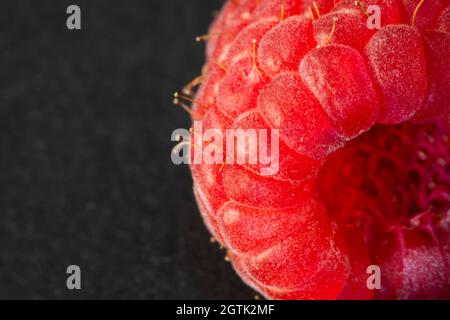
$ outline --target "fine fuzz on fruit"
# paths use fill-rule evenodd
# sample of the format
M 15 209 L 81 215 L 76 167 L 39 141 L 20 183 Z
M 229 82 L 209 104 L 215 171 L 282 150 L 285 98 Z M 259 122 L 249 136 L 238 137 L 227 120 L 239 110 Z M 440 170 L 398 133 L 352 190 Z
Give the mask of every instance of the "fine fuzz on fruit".
M 195 196 L 205 223 L 212 234 L 228 252 L 227 256 L 242 280 L 269 299 L 450 299 L 450 141 L 450 0 L 341 0 L 230 0 L 225 5 L 203 39 L 207 40 L 207 59 L 191 111 L 194 120 L 202 121 L 203 129 L 279 129 L 279 171 L 272 176 L 262 175 L 258 164 L 191 164 Z M 381 29 L 368 29 L 366 7 L 377 4 L 381 11 Z M 367 286 L 367 268 L 373 264 L 381 269 L 381 289 L 373 290 Z

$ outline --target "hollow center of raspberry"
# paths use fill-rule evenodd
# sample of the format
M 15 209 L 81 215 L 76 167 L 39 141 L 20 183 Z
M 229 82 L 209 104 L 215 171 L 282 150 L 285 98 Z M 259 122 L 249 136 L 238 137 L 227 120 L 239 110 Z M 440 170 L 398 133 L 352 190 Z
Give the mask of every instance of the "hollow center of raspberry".
M 403 228 L 416 227 L 422 223 L 435 224 L 450 216 L 450 159 L 449 126 L 438 122 L 426 124 L 416 124 L 406 123 L 394 126 L 377 126 L 354 140 L 328 158 L 317 180 L 319 192 L 331 215 L 341 226 L 356 224 L 368 239 L 375 232 L 385 232 L 397 227 Z

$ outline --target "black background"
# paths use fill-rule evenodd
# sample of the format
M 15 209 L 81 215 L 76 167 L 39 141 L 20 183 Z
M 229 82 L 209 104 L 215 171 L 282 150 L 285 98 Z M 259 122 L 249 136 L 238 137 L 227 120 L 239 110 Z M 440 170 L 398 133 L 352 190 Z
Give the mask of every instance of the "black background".
M 113 1 L 109 0 L 69 1 L 16 0 L 1 2 L 0 11 L 0 291 L 0 298 L 69 298 L 252 299 L 254 293 L 243 285 L 229 265 L 223 260 L 224 252 L 208 242 L 209 236 L 202 222 L 192 195 L 190 174 L 186 167 L 176 167 L 170 162 L 171 134 L 174 129 L 189 126 L 189 118 L 182 110 L 170 104 L 172 94 L 199 73 L 204 56 L 204 46 L 194 43 L 195 36 L 206 32 L 214 10 L 220 9 L 222 0 L 141 0 Z M 66 267 L 73 263 L 82 268 L 82 291 L 69 291 L 66 287 Z M 66 7 L 71 4 L 80 5 L 82 12 L 82 31 L 69 31 L 66 27 Z

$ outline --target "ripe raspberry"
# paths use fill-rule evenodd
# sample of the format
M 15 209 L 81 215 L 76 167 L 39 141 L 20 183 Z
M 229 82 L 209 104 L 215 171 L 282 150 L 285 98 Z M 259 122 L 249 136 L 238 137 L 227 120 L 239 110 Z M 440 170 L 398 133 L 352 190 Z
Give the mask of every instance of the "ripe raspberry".
M 211 27 L 207 47 L 207 61 L 192 112 L 194 119 L 201 120 L 205 129 L 247 128 L 280 130 L 280 169 L 275 176 L 261 176 L 258 165 L 219 165 L 195 164 L 191 166 L 195 195 L 205 222 L 212 234 L 224 246 L 235 269 L 245 282 L 268 298 L 279 299 L 387 299 L 450 298 L 450 242 L 449 233 L 450 209 L 450 107 L 450 0 L 388 0 L 355 1 L 351 0 L 229 0 Z M 376 3 L 381 9 L 382 29 L 373 31 L 366 27 L 365 7 Z M 382 290 L 375 292 L 366 288 L 367 266 L 380 265 L 382 273 Z

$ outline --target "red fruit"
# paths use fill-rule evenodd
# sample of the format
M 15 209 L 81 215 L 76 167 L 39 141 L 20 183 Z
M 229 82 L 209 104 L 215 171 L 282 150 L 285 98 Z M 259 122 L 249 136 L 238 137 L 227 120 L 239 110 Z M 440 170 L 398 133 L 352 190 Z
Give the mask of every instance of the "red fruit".
M 410 26 L 400 25 L 391 25 L 383 28 L 373 36 L 367 45 L 366 49 L 366 53 L 372 75 L 380 89 L 383 103 L 380 111 L 379 120 L 381 123 L 396 124 L 409 120 L 419 109 L 422 104 L 425 97 L 427 83 L 426 64 L 422 38 L 418 31 Z
M 255 108 L 258 94 L 264 83 L 264 79 L 260 76 L 254 67 L 251 58 L 244 58 L 233 65 L 219 84 L 217 96 L 217 106 L 226 115 L 234 118 L 239 114 L 249 109 Z
M 426 98 L 420 110 L 415 114 L 414 119 L 417 120 L 423 120 L 441 118 L 444 120 L 450 121 L 448 109 L 449 108 L 450 94 L 450 66 L 448 63 L 448 58 L 450 55 L 450 34 L 436 31 L 429 31 L 424 34 L 425 45 L 425 49 L 427 57 L 430 62 L 428 66 L 428 80 L 429 78 L 427 100 Z
M 450 147 L 448 143 L 449 127 L 441 123 L 418 124 L 406 123 L 395 126 L 376 126 L 367 133 L 351 141 L 344 147 L 328 158 L 318 177 L 318 187 L 320 196 L 329 210 L 328 212 L 347 234 L 357 227 L 362 236 L 353 235 L 346 243 L 350 246 L 363 242 L 355 240 L 361 237 L 365 239 L 366 247 L 371 257 L 371 264 L 379 265 L 382 270 L 382 290 L 374 294 L 379 298 L 411 299 L 416 298 L 448 298 L 448 280 L 450 276 L 450 267 L 449 234 L 448 230 L 450 203 Z M 357 257 L 365 256 L 362 251 Z
M 271 176 L 280 180 L 291 180 L 302 181 L 314 177 L 317 173 L 323 162 L 295 152 L 282 142 L 279 142 L 279 153 L 284 156 L 278 160 L 280 160 L 278 171 Z M 236 119 L 231 128 L 242 129 L 257 129 L 255 130 L 264 129 L 269 130 L 270 128 L 262 118 L 258 110 L 254 109 L 243 114 Z M 263 168 L 268 166 L 259 162 L 255 164 L 243 164 L 247 169 L 255 173 L 260 173 Z M 272 142 L 270 138 L 267 141 L 267 150 L 272 150 Z
M 357 8 L 351 9 L 339 9 L 341 10 L 331 12 L 320 17 L 313 22 L 315 40 L 320 44 L 327 42 L 329 44 L 334 43 L 347 45 L 359 50 L 363 50 L 366 43 L 375 32 L 375 30 L 368 29 L 366 25 L 366 19 Z M 330 32 L 332 29 L 335 22 L 335 30 L 330 38 Z M 358 34 L 357 38 L 354 34 Z
M 435 28 L 437 20 L 445 7 L 445 6 L 449 4 L 449 0 L 435 0 L 433 1 L 424 1 L 421 5 L 420 10 L 417 14 L 415 20 L 415 25 L 419 30 L 424 31 Z M 421 0 L 402 0 L 405 8 L 407 19 L 407 23 L 412 22 L 414 15 L 414 13 Z
M 446 7 L 446 8 L 442 13 L 438 21 L 438 26 L 440 31 L 448 33 L 450 33 L 450 5 Z
M 239 34 L 231 44 L 224 58 L 223 62 L 225 66 L 233 66 L 237 62 L 245 58 L 252 58 L 253 52 L 253 48 L 252 41 L 256 40 L 259 44 L 260 39 L 270 30 L 276 25 L 276 21 L 272 19 L 264 19 L 256 22 L 248 26 L 243 30 Z
M 271 30 L 265 34 L 260 43 L 258 51 L 258 63 L 262 71 L 269 76 L 273 76 L 283 71 L 292 71 L 296 70 L 301 59 L 307 52 L 315 46 L 315 42 L 312 36 L 312 28 L 310 19 L 294 16 L 280 23 Z
M 225 76 L 225 72 L 218 66 L 214 64 L 210 64 L 208 68 L 208 73 L 203 81 L 203 83 L 196 95 L 196 104 L 194 110 L 193 116 L 194 120 L 201 119 L 209 109 L 216 105 L 218 88 L 221 79 Z
M 340 45 L 331 45 L 313 50 L 302 60 L 299 71 L 303 81 L 319 101 L 322 108 L 326 113 L 332 124 L 339 134 L 347 139 L 355 137 L 368 130 L 375 122 L 379 113 L 379 103 L 377 94 L 368 73 L 363 57 L 353 48 Z
M 284 73 L 275 77 L 270 84 L 260 91 L 258 102 L 259 109 L 263 117 L 272 128 L 279 129 L 281 137 L 286 144 L 298 153 L 307 155 L 318 159 L 322 158 L 342 145 L 342 139 L 338 136 L 329 119 L 317 100 L 304 84 L 297 73 Z
M 360 5 L 355 8 L 355 0 L 342 0 L 337 2 L 332 12 L 337 12 L 343 10 L 353 10 L 357 9 L 361 12 L 365 10 L 370 5 L 376 5 L 380 8 L 381 18 L 381 26 L 385 26 L 391 24 L 395 24 L 402 23 L 403 14 L 404 10 L 401 0 L 359 0 Z
M 191 164 L 195 196 L 208 229 L 228 251 L 228 255 L 236 271 L 246 283 L 269 299 L 450 299 L 450 243 L 449 230 L 450 208 L 450 86 L 450 67 L 449 1 L 391 0 L 356 1 L 242 0 L 227 3 L 210 29 L 204 80 L 194 100 L 193 117 L 202 121 L 203 129 L 216 129 L 224 133 L 226 129 L 279 129 L 279 170 L 268 176 L 261 174 L 262 164 Z M 381 8 L 381 30 L 367 30 L 365 8 L 374 4 Z M 368 265 L 378 265 L 381 270 L 381 290 L 371 290 L 366 286 Z M 275 141 L 266 140 L 269 150 Z M 247 156 L 250 149 L 248 142 L 244 147 Z M 197 139 L 193 149 L 202 146 Z M 223 154 L 231 151 L 222 145 Z M 258 147 L 265 142 L 258 138 Z
M 263 18 L 273 18 L 280 19 L 292 16 L 293 15 L 299 15 L 301 7 L 300 0 L 263 0 L 259 1 L 258 5 L 252 16 L 253 20 L 259 20 Z

